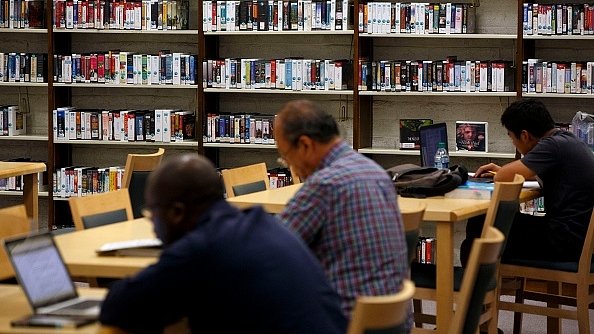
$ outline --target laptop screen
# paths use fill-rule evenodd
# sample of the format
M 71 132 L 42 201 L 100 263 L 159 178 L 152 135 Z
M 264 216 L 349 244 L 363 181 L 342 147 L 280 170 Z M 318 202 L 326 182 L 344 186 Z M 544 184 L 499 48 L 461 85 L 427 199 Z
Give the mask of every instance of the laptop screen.
M 428 125 L 420 127 L 419 129 L 421 152 L 421 166 L 426 167 L 434 167 L 434 155 L 437 150 L 439 141 L 446 143 L 446 149 L 449 153 L 447 146 L 448 141 L 447 136 L 447 128 L 446 123 L 438 123 L 436 124 Z
M 17 278 L 31 304 L 34 309 L 77 297 L 78 296 L 68 271 L 56 246 L 50 233 L 42 233 L 5 241 L 4 244 L 7 254 L 11 261 Z

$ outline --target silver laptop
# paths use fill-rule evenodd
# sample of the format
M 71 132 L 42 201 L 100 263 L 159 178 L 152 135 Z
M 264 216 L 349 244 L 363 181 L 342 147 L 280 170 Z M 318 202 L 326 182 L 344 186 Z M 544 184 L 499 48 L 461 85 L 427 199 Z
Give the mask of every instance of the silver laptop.
M 81 316 L 96 319 L 99 314 L 102 300 L 80 297 L 78 295 L 71 277 L 51 234 L 47 232 L 12 239 L 4 240 L 4 247 L 14 269 L 18 281 L 24 291 L 29 302 L 35 314 L 45 314 Z

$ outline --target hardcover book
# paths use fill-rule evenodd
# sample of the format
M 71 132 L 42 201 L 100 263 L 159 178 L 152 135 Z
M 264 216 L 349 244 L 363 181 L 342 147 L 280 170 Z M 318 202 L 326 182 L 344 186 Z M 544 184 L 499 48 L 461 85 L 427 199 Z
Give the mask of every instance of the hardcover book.
M 494 189 L 494 183 L 490 182 L 478 182 L 468 181 L 463 185 L 459 186 L 455 189 L 449 192 L 444 195 L 445 198 L 477 199 L 482 200 L 490 200 Z
M 419 128 L 422 126 L 434 124 L 431 119 L 400 119 L 400 149 L 420 150 L 420 139 Z
M 488 122 L 483 122 L 456 121 L 456 151 L 488 152 Z

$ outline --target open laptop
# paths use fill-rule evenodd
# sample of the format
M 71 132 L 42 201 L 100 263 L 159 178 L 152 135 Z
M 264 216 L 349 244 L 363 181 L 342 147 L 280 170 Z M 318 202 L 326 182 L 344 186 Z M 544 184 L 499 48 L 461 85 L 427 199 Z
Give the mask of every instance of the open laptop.
M 439 123 L 435 124 L 423 126 L 419 128 L 420 143 L 421 167 L 434 167 L 434 157 L 438 147 L 438 143 L 442 142 L 446 143 L 446 150 L 449 153 L 447 146 L 448 141 L 447 136 L 447 128 L 446 123 Z
M 99 314 L 102 300 L 89 298 L 79 297 L 67 268 L 55 243 L 52 236 L 49 232 L 45 232 L 11 239 L 3 240 L 4 247 L 14 269 L 18 281 L 25 293 L 34 314 L 44 314 L 74 316 L 96 319 Z

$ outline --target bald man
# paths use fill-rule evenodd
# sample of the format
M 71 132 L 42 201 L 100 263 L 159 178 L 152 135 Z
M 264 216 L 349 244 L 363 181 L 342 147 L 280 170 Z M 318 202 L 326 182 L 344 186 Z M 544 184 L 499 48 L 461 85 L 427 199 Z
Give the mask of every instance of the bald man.
M 146 190 L 146 210 L 150 211 L 156 235 L 164 242 L 164 250 L 158 262 L 130 278 L 123 279 L 113 285 L 102 307 L 100 322 L 104 324 L 139 333 L 161 333 L 164 326 L 187 316 L 192 332 L 215 333 L 342 333 L 346 332 L 347 320 L 340 308 L 339 298 L 328 282 L 319 263 L 299 237 L 259 207 L 244 212 L 229 205 L 224 198 L 220 179 L 213 165 L 206 159 L 197 155 L 183 155 L 169 159 L 150 175 Z
M 305 182 L 278 217 L 281 221 L 299 234 L 321 262 L 332 285 L 339 293 L 343 310 L 349 316 L 358 295 L 385 295 L 400 291 L 402 280 L 408 276 L 407 250 L 402 221 L 394 185 L 385 170 L 373 161 L 355 151 L 339 137 L 339 131 L 336 121 L 318 105 L 309 100 L 296 100 L 286 104 L 277 115 L 275 123 L 275 138 L 279 154 Z

